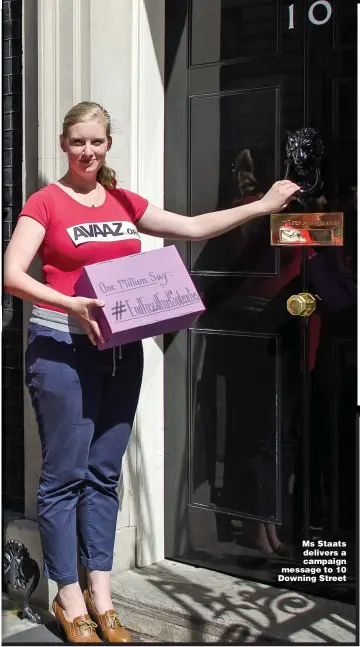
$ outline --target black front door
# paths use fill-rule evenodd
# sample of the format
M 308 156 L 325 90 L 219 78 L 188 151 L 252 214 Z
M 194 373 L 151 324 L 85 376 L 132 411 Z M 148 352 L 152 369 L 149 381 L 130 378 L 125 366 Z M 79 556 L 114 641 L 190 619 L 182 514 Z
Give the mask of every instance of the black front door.
M 326 565 L 334 576 L 347 576 L 338 582 L 316 579 L 321 595 L 352 599 L 355 537 L 356 287 L 356 7 L 354 0 L 191 0 L 172 0 L 166 4 L 166 72 L 165 193 L 167 209 L 193 216 L 259 199 L 275 180 L 284 177 L 287 133 L 306 126 L 320 130 L 325 146 L 322 168 L 323 190 L 309 206 L 291 206 L 291 211 L 343 211 L 345 223 L 344 247 L 271 247 L 269 217 L 261 218 L 213 240 L 177 245 L 205 302 L 206 312 L 191 330 L 165 338 L 165 512 L 166 556 L 259 581 L 315 591 L 311 570 L 302 578 L 279 581 L 280 568 L 304 567 L 304 541 L 346 542 L 337 555 L 344 561 Z M 316 311 L 308 317 L 292 316 L 286 308 L 289 296 L 308 292 L 316 297 Z

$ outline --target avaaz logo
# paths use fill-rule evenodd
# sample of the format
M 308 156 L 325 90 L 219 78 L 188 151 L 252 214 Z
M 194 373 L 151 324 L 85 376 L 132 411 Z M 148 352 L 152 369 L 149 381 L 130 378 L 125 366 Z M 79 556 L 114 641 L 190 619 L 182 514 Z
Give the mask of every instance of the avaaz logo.
M 81 244 L 92 242 L 115 242 L 121 240 L 139 240 L 140 238 L 137 228 L 133 224 L 128 221 L 112 221 L 108 222 L 86 223 L 73 226 L 66 229 L 66 230 L 74 244 L 77 246 Z

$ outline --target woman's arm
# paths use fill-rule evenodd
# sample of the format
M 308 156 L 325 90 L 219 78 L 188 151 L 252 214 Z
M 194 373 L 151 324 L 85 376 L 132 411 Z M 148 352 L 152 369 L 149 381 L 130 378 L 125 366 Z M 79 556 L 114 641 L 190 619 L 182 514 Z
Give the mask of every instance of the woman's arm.
M 22 216 L 19 220 L 16 226 L 4 256 L 4 291 L 12 294 L 24 300 L 32 302 L 38 301 L 45 304 L 59 308 L 66 309 L 71 302 L 70 298 L 53 289 L 46 286 L 41 283 L 27 274 L 28 269 L 37 253 L 45 235 L 45 227 L 31 217 Z
M 193 240 L 191 241 L 210 239 L 233 229 L 257 217 L 278 212 L 285 208 L 300 187 L 288 180 L 284 180 L 275 183 L 267 193 L 261 199 L 248 204 L 230 209 L 203 214 L 192 217 L 183 216 L 163 210 L 150 204 L 142 217 L 137 223 L 138 229 L 142 233 L 164 238 L 172 239 Z
M 22 215 L 16 226 L 6 251 L 4 259 L 4 291 L 32 303 L 38 301 L 44 304 L 60 308 L 78 319 L 81 325 L 88 335 L 93 344 L 96 344 L 96 336 L 103 340 L 99 327 L 91 312 L 93 306 L 104 306 L 104 301 L 82 297 L 69 297 L 41 283 L 27 274 L 28 268 L 36 255 L 45 235 L 45 227 L 32 218 Z

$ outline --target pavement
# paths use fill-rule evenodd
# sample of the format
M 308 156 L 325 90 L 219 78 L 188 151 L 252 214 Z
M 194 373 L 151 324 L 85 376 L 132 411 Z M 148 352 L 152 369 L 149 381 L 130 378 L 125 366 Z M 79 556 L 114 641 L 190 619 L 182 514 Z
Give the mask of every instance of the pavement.
M 358 619 L 355 605 L 283 589 L 168 560 L 150 566 L 112 575 L 112 594 L 115 608 L 122 622 L 132 635 L 133 643 L 199 643 L 273 645 L 313 644 L 342 645 L 357 645 L 357 627 Z M 18 606 L 3 595 L 2 645 L 45 644 L 62 643 L 50 613 L 41 612 L 44 624 L 36 626 L 26 620 L 18 619 Z
M 2 645 L 15 644 L 19 645 L 26 644 L 57 643 L 64 643 L 58 634 L 56 625 L 52 620 L 51 614 L 35 609 L 40 613 L 45 623 L 41 625 L 35 625 L 26 619 L 22 620 L 19 616 L 19 607 L 18 603 L 10 601 L 7 596 L 3 594 L 2 599 Z
M 43 624 L 36 625 L 25 619 L 20 618 L 20 612 L 18 604 L 9 600 L 7 596 L 3 594 L 2 599 L 2 645 L 18 645 L 65 644 L 63 638 L 59 635 L 56 624 L 51 614 L 33 606 L 31 607 L 39 613 L 43 620 Z M 151 637 L 141 635 L 131 632 L 133 644 L 147 642 L 152 642 Z
M 112 577 L 112 593 L 114 605 L 122 622 L 130 631 L 134 630 L 166 643 L 216 643 L 253 644 L 260 645 L 325 644 L 333 646 L 339 644 L 356 644 L 356 627 L 358 620 L 355 605 L 307 594 L 224 574 L 203 568 L 167 560 L 146 567 L 132 570 Z

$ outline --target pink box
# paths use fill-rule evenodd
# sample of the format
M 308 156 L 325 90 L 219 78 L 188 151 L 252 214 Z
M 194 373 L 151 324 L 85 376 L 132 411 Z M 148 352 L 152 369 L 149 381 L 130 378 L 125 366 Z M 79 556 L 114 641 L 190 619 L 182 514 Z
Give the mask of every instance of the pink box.
M 188 328 L 200 314 L 204 312 L 205 308 L 185 266 L 175 246 L 171 245 L 166 247 L 109 261 L 86 266 L 83 270 L 75 286 L 76 295 L 101 299 L 106 303 L 103 308 L 93 307 L 93 313 L 100 326 L 105 342 L 98 345 L 99 349 L 105 349 L 142 339 Z

